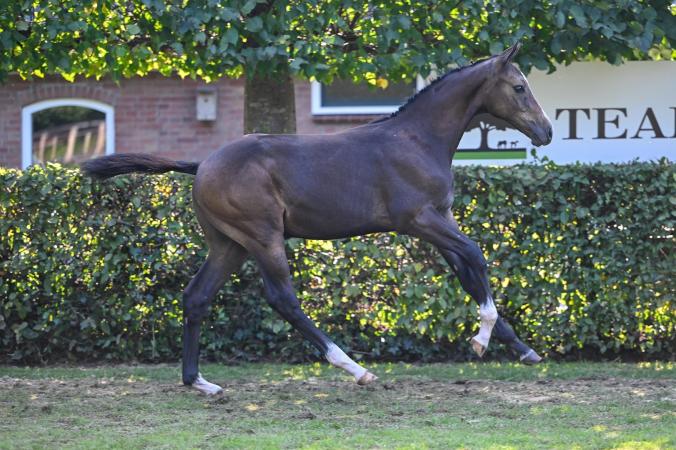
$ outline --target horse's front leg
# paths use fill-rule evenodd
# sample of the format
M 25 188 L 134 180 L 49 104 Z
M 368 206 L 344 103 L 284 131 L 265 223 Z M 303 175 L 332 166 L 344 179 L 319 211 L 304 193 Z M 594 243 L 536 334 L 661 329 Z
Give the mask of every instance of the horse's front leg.
M 205 380 L 199 372 L 199 341 L 201 325 L 204 319 L 208 314 L 211 302 L 232 272 L 240 267 L 246 256 L 246 251 L 233 241 L 223 238 L 219 245 L 212 244 L 208 258 L 185 290 L 183 299 L 184 317 L 184 324 L 182 370 L 182 380 L 185 385 L 191 386 L 208 395 L 218 394 L 222 391 L 221 387 Z
M 487 348 L 493 331 L 500 341 L 508 345 L 518 353 L 522 362 L 530 364 L 539 362 L 541 358 L 531 349 L 520 341 L 510 326 L 498 315 L 489 285 L 486 261 L 478 245 L 462 233 L 450 212 L 445 216 L 432 207 L 424 209 L 416 216 L 407 232 L 412 235 L 419 237 L 435 245 L 458 277 L 464 290 L 479 304 L 481 325 L 478 334 L 472 338 L 472 347 L 479 356 L 483 356 Z
M 489 333 L 488 328 L 488 324 L 484 324 L 484 320 L 482 316 L 482 325 L 478 335 L 474 337 L 472 341 L 474 350 L 481 356 L 487 347 L 491 333 L 501 342 L 507 345 L 511 348 L 518 354 L 521 361 L 527 364 L 534 364 L 541 361 L 541 357 L 533 350 L 520 340 L 512 328 L 503 318 L 498 315 Z M 471 288 L 468 284 L 471 283 L 472 276 L 471 271 L 467 266 L 463 259 L 456 253 L 439 248 L 440 252 L 460 281 L 464 289 L 469 293 Z

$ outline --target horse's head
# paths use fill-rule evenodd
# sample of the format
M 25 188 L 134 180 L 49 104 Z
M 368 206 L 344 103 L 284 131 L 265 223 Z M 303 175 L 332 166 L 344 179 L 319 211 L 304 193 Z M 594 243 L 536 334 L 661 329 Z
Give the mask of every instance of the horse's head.
M 523 73 L 511 63 L 522 44 L 518 43 L 493 59 L 493 79 L 488 88 L 483 105 L 485 111 L 504 120 L 530 138 L 533 144 L 537 146 L 546 145 L 551 142 L 553 133 L 551 122 L 535 98 Z

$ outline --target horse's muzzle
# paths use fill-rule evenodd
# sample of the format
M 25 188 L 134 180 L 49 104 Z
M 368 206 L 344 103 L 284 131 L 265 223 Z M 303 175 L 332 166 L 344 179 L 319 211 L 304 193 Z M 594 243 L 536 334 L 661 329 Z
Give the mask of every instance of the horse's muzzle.
M 542 146 L 551 143 L 553 136 L 553 129 L 550 123 L 545 126 L 537 126 L 533 128 L 533 134 L 531 137 L 531 141 L 533 145 L 538 146 Z

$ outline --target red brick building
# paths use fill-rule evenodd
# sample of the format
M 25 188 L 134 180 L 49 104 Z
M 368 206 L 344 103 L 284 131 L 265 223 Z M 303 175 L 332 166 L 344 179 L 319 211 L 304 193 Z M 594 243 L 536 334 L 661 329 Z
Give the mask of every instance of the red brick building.
M 15 77 L 0 85 L 0 166 L 25 167 L 36 162 L 57 161 L 73 163 L 106 153 L 144 152 L 161 154 L 170 158 L 198 161 L 243 134 L 244 81 L 225 78 L 209 85 L 199 81 L 152 75 L 118 82 L 87 80 L 71 83 L 55 77 L 27 82 Z M 654 160 L 664 157 L 674 160 L 676 132 L 676 107 L 673 82 L 676 77 L 676 61 L 632 61 L 616 67 L 596 60 L 562 67 L 552 74 L 536 71 L 529 73 L 529 82 L 554 125 L 554 141 L 537 152 L 558 163 L 587 162 L 623 162 L 635 159 Z M 392 111 L 423 85 L 423 80 L 410 83 L 391 83 L 386 90 L 376 90 L 339 81 L 329 86 L 298 80 L 295 85 L 297 132 L 311 134 L 334 132 L 366 122 Z M 487 138 L 490 151 L 483 152 L 482 132 L 476 126 L 465 134 L 454 157 L 454 164 L 477 163 L 502 165 L 528 161 L 530 144 L 523 134 L 513 129 L 494 129 Z M 506 148 L 508 142 L 524 148 Z
M 125 79 L 117 83 L 110 81 L 83 80 L 72 83 L 56 77 L 26 81 L 13 76 L 0 86 L 0 165 L 8 167 L 25 167 L 35 162 L 66 159 L 74 162 L 103 153 L 148 152 L 183 160 L 200 160 L 213 151 L 243 135 L 243 81 L 225 78 L 209 85 L 199 81 L 151 75 L 143 78 Z M 296 84 L 297 133 L 321 133 L 332 132 L 374 119 L 378 114 L 348 115 L 312 115 L 311 96 L 312 84 L 300 80 Z M 46 111 L 57 111 L 62 117 L 64 108 L 78 108 L 95 114 L 62 124 L 53 114 L 43 117 Z M 215 102 L 214 120 L 198 120 L 197 103 L 200 94 Z

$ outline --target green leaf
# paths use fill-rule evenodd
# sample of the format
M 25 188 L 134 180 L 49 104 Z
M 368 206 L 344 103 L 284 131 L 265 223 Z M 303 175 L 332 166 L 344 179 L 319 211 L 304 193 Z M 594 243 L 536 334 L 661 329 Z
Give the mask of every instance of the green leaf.
M 290 68 L 294 71 L 299 71 L 302 65 L 307 63 L 308 62 L 304 59 L 299 57 L 292 59 L 290 63 Z
M 550 48 L 553 55 L 558 55 L 561 51 L 561 43 L 558 35 L 555 35 L 552 40 L 550 44 Z
M 255 8 L 257 1 L 255 0 L 247 0 L 243 6 L 242 7 L 241 11 L 243 15 L 248 15 Z
M 261 17 L 257 16 L 254 17 L 250 18 L 246 21 L 245 25 L 245 29 L 251 32 L 257 32 L 263 29 L 263 21 Z
M 504 49 L 502 42 L 493 40 L 489 46 L 489 50 L 492 55 L 495 55 L 501 53 Z
M 228 7 L 221 8 L 219 13 L 221 18 L 227 22 L 239 20 L 240 16 L 239 12 L 236 10 L 232 8 Z
M 583 10 L 580 6 L 576 5 L 572 5 L 569 11 L 578 26 L 585 28 L 588 26 L 586 17 Z
M 230 29 L 227 29 L 223 37 L 228 43 L 233 45 L 236 44 L 239 38 L 239 35 L 236 29 L 232 28 L 228 28 Z
M 135 35 L 139 34 L 141 30 L 140 29 L 139 25 L 135 24 L 132 24 L 128 25 L 126 30 L 129 35 Z
M 548 69 L 549 67 L 549 62 L 542 56 L 539 55 L 533 59 L 533 63 L 536 68 L 543 71 Z
M 399 18 L 398 19 L 401 26 L 404 30 L 406 30 L 410 29 L 411 25 L 411 20 L 409 17 L 405 16 L 399 16 Z
M 116 57 L 121 58 L 127 55 L 127 48 L 123 46 L 116 46 L 115 48 L 114 46 L 113 52 Z
M 180 55 L 184 54 L 184 49 L 182 44 L 178 42 L 176 42 L 171 44 L 171 48 L 178 54 Z

